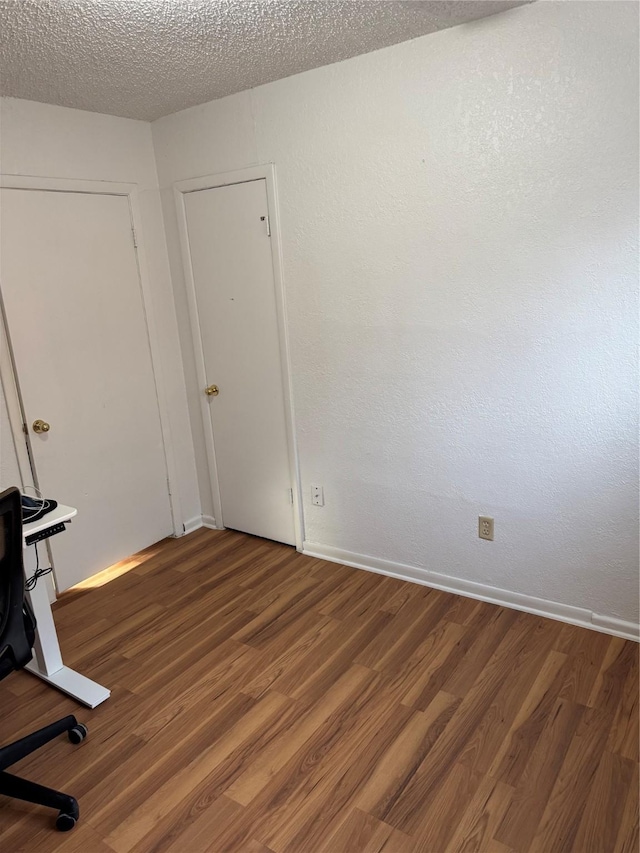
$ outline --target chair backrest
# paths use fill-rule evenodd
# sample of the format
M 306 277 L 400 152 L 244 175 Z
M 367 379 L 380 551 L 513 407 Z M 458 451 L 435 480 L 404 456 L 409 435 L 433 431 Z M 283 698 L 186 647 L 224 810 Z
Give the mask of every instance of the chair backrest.
M 33 633 L 31 626 L 36 627 L 32 615 L 26 604 L 24 594 L 25 584 L 22 554 L 23 545 L 22 532 L 21 495 L 19 489 L 12 487 L 0 493 L 0 679 L 13 670 L 23 668 L 32 657 Z

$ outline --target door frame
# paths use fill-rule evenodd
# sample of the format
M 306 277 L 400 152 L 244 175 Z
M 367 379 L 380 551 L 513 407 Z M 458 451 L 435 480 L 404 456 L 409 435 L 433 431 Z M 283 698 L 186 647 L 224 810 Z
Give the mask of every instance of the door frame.
M 0 173 L 0 188 L 70 193 L 124 196 L 128 203 L 139 280 L 158 407 L 166 472 L 167 487 L 174 537 L 181 537 L 184 532 L 175 458 L 169 418 L 168 395 L 162 369 L 160 340 L 155 321 L 154 300 L 144 247 L 144 237 L 140 211 L 139 192 L 137 184 L 95 180 L 86 180 L 5 174 Z M 0 289 L 0 301 L 3 344 L 0 348 L 0 376 L 7 395 L 12 397 L 12 401 L 7 400 L 8 413 L 15 445 L 18 449 L 18 459 L 24 485 L 37 484 L 37 472 L 34 467 L 29 434 L 23 431 L 24 414 L 20 392 L 19 380 L 12 356 L 7 319 Z
M 3 303 L 0 296 L 0 380 L 6 405 L 13 446 L 15 451 L 20 482 L 12 484 L 17 486 L 23 492 L 27 490 L 37 491 L 36 482 L 31 463 L 30 452 L 27 446 L 27 438 L 22 428 L 23 419 L 21 399 L 17 385 L 12 354 L 10 349 Z M 56 600 L 56 593 L 55 580 L 52 572 L 41 578 L 47 589 L 47 594 L 50 604 Z M 49 565 L 53 565 L 51 550 L 49 546 L 49 540 L 45 540 L 43 544 L 46 548 Z M 15 424 L 20 424 L 19 434 L 16 434 Z
M 179 235 L 198 385 L 199 389 L 205 388 L 206 374 L 195 283 L 191 260 L 185 202 L 185 195 L 192 192 L 263 180 L 266 186 L 267 206 L 271 236 L 271 253 L 281 370 L 285 408 L 285 422 L 293 501 L 293 516 L 296 550 L 303 551 L 304 525 L 293 400 L 291 363 L 287 320 L 275 168 L 274 163 L 269 163 L 180 181 L 173 183 L 173 190 Z M 200 405 L 212 493 L 213 505 L 216 527 L 222 527 L 224 522 L 213 431 L 207 400 L 201 393 Z

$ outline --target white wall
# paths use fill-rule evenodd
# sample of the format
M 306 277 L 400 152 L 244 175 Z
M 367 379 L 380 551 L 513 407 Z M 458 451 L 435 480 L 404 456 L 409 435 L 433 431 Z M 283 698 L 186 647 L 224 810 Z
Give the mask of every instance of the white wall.
M 186 520 L 201 515 L 176 319 L 172 292 L 150 125 L 146 123 L 22 100 L 2 98 L 0 102 L 0 172 L 13 175 L 29 175 L 84 180 L 134 183 L 138 185 L 142 225 L 141 248 L 145 253 L 153 296 L 154 319 L 163 348 L 161 368 L 168 397 L 170 426 L 176 457 L 179 494 L 183 515 Z M 3 413 L 0 472 L 9 476 L 13 465 L 5 418 Z M 3 412 L 6 405 L 1 398 Z
M 310 549 L 401 563 L 460 579 L 572 606 L 630 622 L 638 620 L 637 404 L 634 349 L 637 338 L 638 6 L 633 2 L 544 2 L 299 75 L 159 120 L 152 125 L 160 184 L 273 160 L 277 169 L 307 543 Z M 164 190 L 165 216 L 200 471 L 206 470 L 172 200 Z M 477 539 L 477 515 L 496 516 L 496 542 Z M 321 509 L 310 505 L 310 483 L 323 483 L 327 504 Z M 204 511 L 212 505 L 201 475 Z

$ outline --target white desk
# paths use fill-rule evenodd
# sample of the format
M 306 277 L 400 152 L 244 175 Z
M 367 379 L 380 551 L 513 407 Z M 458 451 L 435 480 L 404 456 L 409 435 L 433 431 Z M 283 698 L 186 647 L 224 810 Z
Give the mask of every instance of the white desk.
M 37 629 L 34 647 L 35 658 L 25 668 L 30 672 L 91 708 L 95 707 L 110 696 L 111 691 L 67 667 L 63 663 L 54 622 L 46 584 L 41 577 L 33 590 L 26 593 L 37 621 Z M 59 504 L 56 509 L 37 521 L 23 525 L 24 565 L 26 578 L 32 577 L 36 569 L 36 560 L 35 547 L 26 545 L 26 538 L 61 522 L 67 522 L 77 515 L 77 509 Z

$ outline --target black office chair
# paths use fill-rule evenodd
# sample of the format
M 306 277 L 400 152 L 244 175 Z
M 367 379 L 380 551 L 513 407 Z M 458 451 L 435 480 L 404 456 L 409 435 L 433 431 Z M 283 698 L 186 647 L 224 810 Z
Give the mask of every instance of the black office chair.
M 0 494 L 0 679 L 23 667 L 31 660 L 36 624 L 34 616 L 24 594 L 25 582 L 22 557 L 22 530 L 21 497 L 18 488 L 10 488 Z M 66 731 L 71 743 L 80 743 L 86 736 L 88 730 L 71 715 L 0 748 L 0 795 L 6 796 L 59 809 L 56 828 L 63 831 L 73 829 L 79 817 L 78 802 L 72 797 L 5 772 L 9 767 Z

